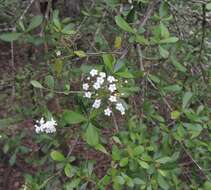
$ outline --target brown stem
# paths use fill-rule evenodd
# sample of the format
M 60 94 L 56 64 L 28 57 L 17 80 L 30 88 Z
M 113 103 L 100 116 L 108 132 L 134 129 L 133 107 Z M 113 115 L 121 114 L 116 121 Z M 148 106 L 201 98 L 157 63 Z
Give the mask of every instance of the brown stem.
M 202 28 L 202 32 L 201 43 L 199 53 L 199 65 L 203 78 L 204 82 L 208 81 L 206 79 L 206 74 L 203 67 L 203 60 L 204 44 L 205 39 L 206 27 L 206 5 L 204 4 L 202 4 L 202 16 L 203 18 L 201 26 Z

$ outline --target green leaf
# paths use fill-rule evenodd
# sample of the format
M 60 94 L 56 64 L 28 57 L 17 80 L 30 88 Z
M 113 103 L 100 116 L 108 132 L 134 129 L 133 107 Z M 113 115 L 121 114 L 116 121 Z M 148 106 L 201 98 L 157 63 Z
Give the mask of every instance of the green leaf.
M 140 145 L 138 146 L 136 146 L 133 150 L 134 157 L 135 156 L 141 155 L 144 151 L 144 147 Z
M 81 58 L 86 57 L 87 56 L 85 52 L 81 50 L 77 51 L 74 51 L 74 54 Z
M 126 158 L 121 159 L 119 164 L 120 164 L 121 167 L 123 167 L 127 165 L 129 160 L 128 157 L 124 157 Z
M 168 58 L 169 54 L 169 52 L 165 49 L 163 47 L 159 46 L 159 50 L 161 57 L 166 58 L 164 59 Z
M 113 136 L 112 138 L 116 143 L 121 144 L 122 144 L 120 140 L 117 136 Z
M 71 181 L 66 183 L 65 186 L 65 190 L 71 190 L 78 189 L 79 183 L 80 185 L 81 179 L 79 178 L 75 178 L 71 179 Z
M 170 37 L 159 41 L 160 45 L 162 43 L 176 43 L 179 39 L 176 37 Z
M 55 59 L 54 67 L 55 73 L 56 71 L 56 76 L 59 77 L 61 76 L 63 68 L 63 61 L 60 59 Z
M 206 6 L 207 11 L 208 10 L 211 10 L 211 3 L 208 3 Z
M 156 162 L 158 162 L 162 164 L 164 164 L 168 162 L 171 162 L 173 160 L 171 158 L 166 156 L 167 157 L 163 157 L 156 160 Z
M 204 190 L 211 190 L 211 182 L 207 181 L 204 183 Z M 211 2 L 210 5 L 211 6 Z M 210 8 L 211 11 L 211 7 Z
M 109 154 L 105 148 L 102 144 L 97 144 L 95 147 L 95 149 L 100 151 L 108 155 Z
M 149 78 L 154 82 L 158 84 L 161 82 L 160 78 L 157 77 L 157 76 L 149 74 Z
M 54 80 L 53 76 L 49 75 L 45 77 L 45 82 L 47 86 L 51 89 L 54 89 Z
M 145 169 L 149 169 L 149 166 L 147 162 L 140 160 L 138 160 L 139 165 L 143 168 Z
M 41 84 L 37 81 L 35 80 L 33 80 L 30 82 L 33 87 L 43 89 L 41 88 L 45 88 L 41 85 L 43 84 Z
M 58 161 L 61 162 L 66 160 L 66 159 L 63 154 L 58 151 L 52 151 L 50 155 L 51 155 L 51 157 L 54 161 Z
M 96 128 L 90 123 L 88 126 L 87 130 L 86 131 L 86 135 L 85 133 L 87 143 L 91 146 L 95 146 L 99 144 L 99 135 L 97 129 L 98 128 Z
M 114 7 L 118 5 L 119 4 L 119 0 L 107 0 L 104 2 L 106 2 L 108 6 Z
M 127 176 L 126 178 L 126 182 L 128 187 L 133 188 L 134 187 L 134 183 L 132 179 L 131 178 Z
M 200 135 L 203 129 L 203 127 L 199 124 L 184 123 L 183 122 L 184 128 L 185 126 L 191 135 L 191 139 L 192 139 Z
M 53 12 L 53 22 L 55 26 L 56 26 L 58 30 L 61 30 L 61 24 L 59 18 L 59 12 L 60 11 L 56 10 L 54 11 Z
M 144 45 L 148 45 L 149 43 L 149 42 L 145 37 L 140 35 L 136 35 L 136 39 L 135 37 L 136 42 L 138 42 L 140 44 Z
M 162 18 L 164 18 L 168 16 L 169 14 L 169 6 L 167 2 L 166 1 L 162 1 L 159 9 L 159 16 Z
M 141 179 L 136 177 L 136 178 L 133 179 L 134 184 L 139 185 L 143 185 L 147 183 L 145 181 Z
M 164 170 L 158 169 L 158 171 L 162 176 L 166 177 L 168 173 L 168 172 Z
M 15 163 L 16 161 L 16 153 L 14 153 L 11 157 L 10 155 L 9 163 L 12 167 Z
M 184 74 L 187 70 L 182 64 L 177 61 L 175 57 L 171 56 L 171 62 L 175 67 L 177 70 L 183 72 Z
M 175 120 L 179 118 L 180 116 L 180 112 L 176 110 L 172 112 L 171 113 L 171 119 L 175 119 Z
M 43 16 L 37 15 L 38 16 L 34 16 L 31 21 L 27 29 L 27 31 L 30 31 L 34 29 L 40 25 L 43 21 Z
M 170 35 L 167 27 L 166 27 L 161 21 L 160 26 L 161 37 L 165 39 L 168 38 L 169 38 Z
M 4 33 L 0 35 L 0 40 L 6 41 L 7 42 L 11 42 L 16 40 L 23 34 L 21 33 L 11 32 L 13 33 Z
M 110 54 L 103 54 L 103 60 L 105 65 L 108 69 L 108 70 L 112 72 L 113 71 L 114 63 L 115 62 L 113 56 Z
M 117 25 L 122 29 L 127 32 L 131 33 L 135 33 L 135 32 L 131 26 L 119 15 L 120 16 L 115 16 L 115 20 Z
M 121 36 L 117 36 L 115 39 L 114 45 L 115 49 L 120 49 L 122 45 L 122 40 Z
M 81 123 L 85 121 L 86 121 L 86 119 L 81 113 L 69 110 L 65 110 L 62 117 L 65 123 L 68 124 L 76 124 Z
M 117 184 L 123 185 L 125 182 L 124 178 L 121 176 L 117 176 L 114 178 L 114 182 L 119 183 Z
M 115 144 L 112 148 L 112 160 L 118 161 L 118 159 L 119 161 L 121 157 L 121 153 L 119 149 Z
M 72 177 L 72 167 L 68 162 L 65 166 L 64 171 L 66 176 L 68 177 Z
M 122 72 L 117 72 L 114 74 L 120 77 L 125 78 L 131 79 L 129 78 L 134 78 L 133 74 L 128 71 L 124 71 Z
M 76 32 L 73 27 L 73 24 L 69 23 L 71 24 L 66 25 L 62 30 L 62 32 L 63 34 L 72 35 L 76 34 Z
M 191 99 L 193 95 L 192 92 L 186 92 L 183 97 L 182 102 L 182 107 L 183 109 L 186 108 Z
M 158 173 L 157 181 L 159 185 L 162 189 L 167 190 L 169 189 L 169 186 L 165 179 L 159 174 Z
M 165 90 L 167 92 L 178 92 L 182 90 L 182 87 L 176 84 L 174 85 L 170 85 L 163 88 L 163 90 Z
M 117 60 L 117 61 L 114 67 L 114 72 L 116 72 L 122 70 L 125 66 L 125 60 L 124 59 L 121 59 Z

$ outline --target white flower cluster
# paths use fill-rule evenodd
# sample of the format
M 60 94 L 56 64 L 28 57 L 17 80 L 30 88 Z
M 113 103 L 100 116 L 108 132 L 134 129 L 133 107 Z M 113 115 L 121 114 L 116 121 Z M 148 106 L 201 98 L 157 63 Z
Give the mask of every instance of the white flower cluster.
M 93 105 L 91 106 L 95 109 L 96 109 L 100 108 L 102 101 L 103 98 L 109 96 L 107 101 L 109 106 L 106 107 L 106 109 L 104 109 L 104 114 L 107 116 L 111 116 L 112 112 L 112 108 L 110 108 L 114 105 L 117 111 L 118 110 L 123 116 L 125 113 L 125 109 L 123 105 L 119 100 L 118 102 L 119 99 L 116 82 L 118 82 L 119 81 L 112 76 L 107 76 L 105 72 L 99 72 L 98 70 L 94 69 L 93 68 L 90 72 L 90 76 L 86 78 L 86 82 L 84 83 L 83 83 L 82 87 L 84 91 L 84 97 L 89 98 L 89 99 L 93 98 L 95 99 Z
M 38 124 L 34 125 L 36 133 L 42 133 L 40 132 L 48 133 L 52 133 L 56 132 L 56 127 L 54 126 L 57 126 L 57 123 L 52 117 L 51 120 L 45 122 L 44 118 L 40 118 L 42 119 L 36 121 L 36 123 Z
M 59 49 L 56 53 L 57 58 L 58 57 L 61 56 L 61 51 Z

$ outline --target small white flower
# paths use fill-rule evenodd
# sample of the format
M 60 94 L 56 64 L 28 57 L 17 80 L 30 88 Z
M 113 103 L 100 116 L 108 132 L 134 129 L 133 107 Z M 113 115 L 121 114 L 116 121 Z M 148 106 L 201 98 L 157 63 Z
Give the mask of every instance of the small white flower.
M 117 102 L 117 97 L 112 95 L 109 97 L 109 101 L 112 102 Z
M 93 68 L 90 72 L 90 75 L 93 77 L 97 75 L 98 74 L 98 70 L 94 69 Z
M 85 92 L 84 97 L 89 98 L 91 98 L 91 94 L 92 96 L 91 92 L 87 91 L 89 92 Z
M 87 80 L 90 80 L 90 77 L 87 77 Z
M 43 117 L 40 119 L 41 120 L 36 122 L 39 123 L 41 125 L 45 123 L 45 121 Z
M 101 100 L 100 99 L 96 99 L 93 104 L 92 107 L 96 109 L 98 109 L 99 108 L 101 104 Z
M 48 133 L 52 133 L 56 132 L 56 130 L 55 126 L 57 126 L 57 123 L 56 122 L 52 117 L 51 120 L 47 121 L 45 124 L 45 132 Z
M 99 75 L 100 77 L 105 78 L 106 77 L 106 73 L 104 72 L 100 72 Z
M 97 90 L 101 88 L 101 84 L 99 82 L 95 82 L 93 86 L 93 88 Z
M 116 89 L 116 85 L 114 84 L 110 84 L 108 89 L 109 89 L 110 92 L 114 92 Z
M 108 108 L 104 110 L 104 114 L 108 116 L 110 116 L 112 113 L 111 109 L 108 107 Z
M 61 51 L 60 50 L 56 52 L 56 56 L 61 56 Z
M 52 133 L 56 132 L 56 127 L 54 126 L 57 126 L 57 123 L 52 117 L 51 120 L 45 122 L 43 118 L 41 118 L 39 122 L 38 120 L 36 125 L 34 125 L 36 133 L 44 132 L 47 133 Z
M 193 31 L 189 31 L 189 34 L 192 35 L 195 33 Z
M 122 96 L 126 95 L 124 94 L 126 93 L 121 93 Z
M 124 115 L 125 113 L 125 109 L 123 105 L 121 104 L 123 103 L 117 103 L 116 105 L 116 109 L 121 112 L 121 115 Z
M 88 83 L 84 83 L 83 86 L 83 90 L 88 90 L 89 88 L 89 84 Z
M 108 82 L 111 83 L 115 82 L 117 80 L 112 76 L 108 76 L 107 79 Z
M 127 80 L 124 81 L 126 85 L 128 82 Z
M 102 77 L 97 77 L 97 83 L 101 84 L 101 86 L 104 82 L 104 78 Z

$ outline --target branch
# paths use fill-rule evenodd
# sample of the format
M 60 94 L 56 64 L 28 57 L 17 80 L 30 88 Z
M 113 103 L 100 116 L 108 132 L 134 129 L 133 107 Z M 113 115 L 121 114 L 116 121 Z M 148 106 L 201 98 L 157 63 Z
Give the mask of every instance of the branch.
M 201 26 L 202 28 L 202 32 L 201 43 L 199 53 L 199 64 L 200 68 L 203 78 L 204 82 L 206 82 L 206 76 L 203 66 L 202 61 L 203 63 L 203 59 L 204 43 L 205 39 L 206 27 L 206 5 L 204 4 L 202 4 L 202 16 L 203 18 Z
M 140 23 L 139 27 L 144 27 L 146 23 L 152 14 L 156 5 L 161 1 L 159 0 L 155 0 L 150 3 L 152 4 L 149 4 L 149 5 L 146 12 L 144 17 Z
M 205 5 L 210 2 L 208 1 L 210 0 L 189 0 L 189 2 L 202 4 Z
M 155 0 L 153 1 L 151 2 L 153 3 L 150 3 L 144 16 L 139 25 L 139 27 L 144 27 L 148 20 L 152 14 L 156 5 L 161 1 L 159 0 Z M 142 52 L 140 44 L 137 44 L 137 51 L 139 58 L 139 63 L 141 72 L 142 71 L 144 71 L 143 58 Z
M 17 21 L 19 21 L 23 20 L 23 19 L 25 15 L 28 11 L 31 6 L 34 2 L 36 0 L 31 0 L 27 7 L 26 8 L 23 12 L 22 14 Z
M 183 149 L 188 156 L 191 160 L 197 167 L 204 176 L 206 179 L 210 181 L 210 178 L 205 174 L 204 170 L 197 162 L 187 150 L 183 143 L 179 141 L 180 144 Z

